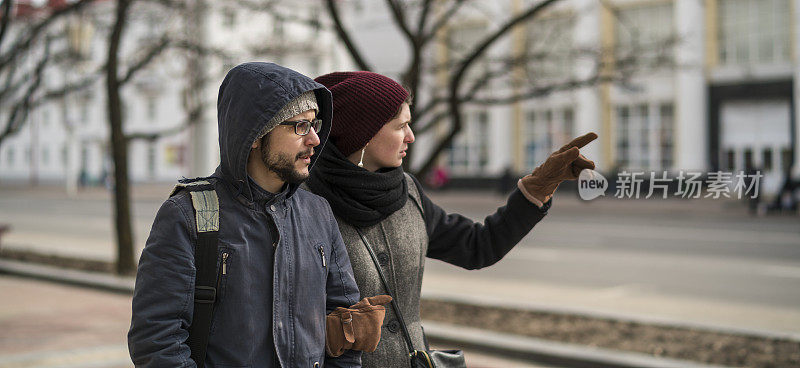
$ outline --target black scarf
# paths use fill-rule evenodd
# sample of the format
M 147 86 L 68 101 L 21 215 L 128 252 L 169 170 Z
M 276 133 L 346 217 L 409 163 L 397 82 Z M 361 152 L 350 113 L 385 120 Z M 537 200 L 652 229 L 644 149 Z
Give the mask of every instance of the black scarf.
M 329 144 L 324 149 L 314 166 L 312 174 L 307 183 L 312 192 L 325 198 L 329 203 L 335 215 L 344 219 L 347 223 L 359 227 L 365 227 L 375 225 L 404 206 L 408 197 L 408 190 L 402 167 L 380 169 L 376 172 L 371 172 L 355 165 L 346 158 L 333 144 Z

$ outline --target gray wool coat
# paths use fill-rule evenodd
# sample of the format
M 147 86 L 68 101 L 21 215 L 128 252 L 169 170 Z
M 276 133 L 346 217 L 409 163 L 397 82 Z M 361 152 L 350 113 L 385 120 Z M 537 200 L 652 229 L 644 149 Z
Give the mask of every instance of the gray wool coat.
M 550 201 L 541 209 L 532 204 L 517 190 L 509 198 L 507 204 L 485 219 L 485 224 L 476 223 L 458 214 L 448 214 L 426 197 L 413 177 L 406 173 L 409 199 L 403 207 L 378 224 L 361 229 L 375 252 L 408 328 L 415 349 L 422 350 L 426 348 L 420 316 L 420 296 L 426 256 L 434 258 L 468 269 L 477 269 L 496 263 L 546 215 Z M 376 351 L 362 354 L 362 367 L 409 368 L 408 349 L 394 308 L 389 303 L 382 328 L 382 335 Z M 356 229 L 337 216 L 337 222 L 351 262 L 356 282 L 363 298 L 387 293 L 382 284 L 374 263 Z
M 416 186 L 409 180 L 409 199 L 403 207 L 378 224 L 362 229 L 362 232 L 369 242 L 378 259 L 388 283 L 392 290 L 407 326 L 415 349 L 421 350 L 425 348 L 419 309 L 423 273 L 428 244 L 425 224 L 422 214 L 422 206 Z M 388 304 L 382 328 L 381 339 L 375 352 L 362 354 L 362 367 L 408 367 L 408 349 L 395 310 Z M 388 294 L 382 284 L 375 265 L 364 244 L 354 227 L 337 218 L 338 224 L 352 264 L 356 281 L 362 296 Z

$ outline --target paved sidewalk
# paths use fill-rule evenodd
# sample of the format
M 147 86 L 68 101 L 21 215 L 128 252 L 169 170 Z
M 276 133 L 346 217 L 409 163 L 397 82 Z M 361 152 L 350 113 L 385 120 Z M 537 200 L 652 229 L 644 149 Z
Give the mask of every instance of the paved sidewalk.
M 103 291 L 0 274 L 0 296 L 15 296 L 0 303 L 0 368 L 114 368 L 131 367 L 126 342 L 126 336 L 130 321 L 130 295 Z M 471 351 L 466 351 L 469 367 L 484 368 L 545 368 L 554 367 L 520 361 L 505 359 Z
M 4 295 L 0 307 L 0 368 L 62 368 L 73 367 L 78 368 L 101 367 L 114 368 L 132 366 L 127 350 L 126 335 L 130 320 L 130 296 L 4 275 L 0 275 L 0 295 Z

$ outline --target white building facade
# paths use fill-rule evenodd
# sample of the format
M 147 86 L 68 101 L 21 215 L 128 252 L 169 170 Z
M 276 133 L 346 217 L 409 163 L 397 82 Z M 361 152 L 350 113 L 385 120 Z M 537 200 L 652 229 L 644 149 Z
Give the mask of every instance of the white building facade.
M 634 170 L 676 173 L 680 171 L 742 171 L 749 167 L 763 171 L 765 193 L 776 193 L 788 175 L 800 180 L 800 151 L 797 146 L 798 138 L 800 64 L 798 57 L 800 30 L 799 14 L 800 0 L 686 0 L 614 1 L 615 12 L 592 0 L 576 0 L 563 3 L 534 22 L 526 32 L 525 48 L 543 37 L 556 55 L 559 47 L 577 49 L 605 48 L 625 49 L 635 36 L 644 45 L 675 38 L 668 54 L 674 64 L 635 74 L 625 84 L 603 83 L 552 94 L 509 106 L 499 106 L 468 114 L 468 125 L 455 144 L 446 163 L 454 176 L 468 178 L 495 177 L 508 165 L 521 174 L 530 171 L 570 138 L 589 131 L 596 131 L 601 137 L 584 151 L 595 160 L 600 171 Z M 559 63 L 574 79 L 580 80 L 591 73 L 596 61 L 576 57 Z M 498 144 L 496 136 L 511 137 Z M 507 111 L 515 111 L 509 124 Z
M 552 152 L 573 137 L 592 130 L 601 136 L 583 151 L 596 162 L 601 172 L 614 173 L 623 170 L 667 172 L 692 171 L 742 171 L 750 167 L 764 172 L 764 191 L 774 194 L 789 176 L 800 179 L 800 134 L 797 130 L 800 77 L 800 0 L 618 0 L 607 2 L 592 0 L 564 0 L 543 13 L 488 51 L 489 59 L 538 49 L 548 57 L 538 67 L 537 80 L 585 80 L 597 72 L 597 54 L 578 52 L 574 50 L 614 50 L 608 72 L 613 73 L 626 55 L 640 48 L 639 61 L 646 64 L 619 82 L 601 82 L 506 105 L 464 107 L 465 126 L 439 162 L 459 184 L 485 186 L 509 168 L 516 174 L 525 174 L 541 163 Z M 478 4 L 473 10 L 461 11 L 445 37 L 474 41 L 497 27 L 499 22 L 534 3 L 514 0 Z M 376 70 L 398 77 L 407 53 L 387 14 L 351 18 L 351 28 L 367 30 L 368 36 L 359 36 L 363 49 L 385 55 L 388 47 L 375 40 L 396 38 L 393 59 L 375 58 Z M 418 134 L 417 152 L 426 152 L 433 143 L 431 138 Z M 373 14 L 387 10 L 379 4 L 366 4 Z M 423 94 L 439 80 L 428 78 Z

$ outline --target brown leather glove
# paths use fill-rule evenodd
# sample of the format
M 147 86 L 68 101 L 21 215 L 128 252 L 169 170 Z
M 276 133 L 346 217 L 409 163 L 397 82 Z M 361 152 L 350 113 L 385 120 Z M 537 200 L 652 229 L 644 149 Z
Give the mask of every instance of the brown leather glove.
M 347 308 L 340 307 L 326 316 L 326 353 L 331 357 L 337 357 L 343 354 L 345 350 L 356 350 L 368 352 L 375 351 L 381 336 L 381 328 L 385 314 L 384 304 L 391 302 L 392 298 L 388 295 L 377 295 L 379 296 L 368 297 Z
M 559 184 L 565 180 L 572 180 L 577 179 L 582 169 L 594 169 L 595 165 L 593 161 L 586 159 L 578 150 L 598 137 L 596 133 L 591 132 L 574 139 L 549 156 L 547 160 L 541 165 L 533 170 L 531 174 L 524 177 L 520 180 L 520 187 L 531 196 L 543 204 L 551 198 Z

